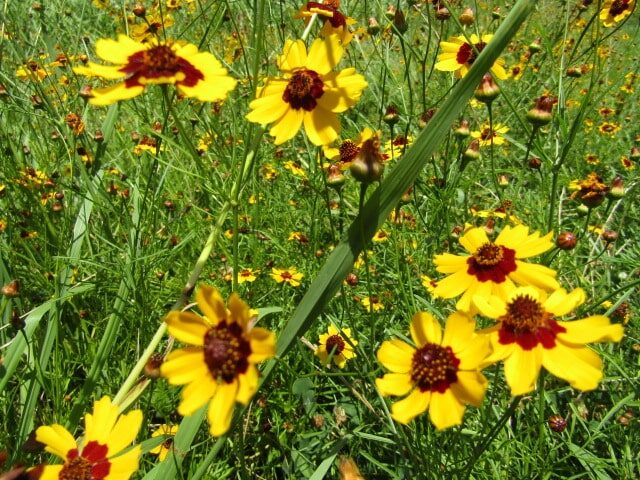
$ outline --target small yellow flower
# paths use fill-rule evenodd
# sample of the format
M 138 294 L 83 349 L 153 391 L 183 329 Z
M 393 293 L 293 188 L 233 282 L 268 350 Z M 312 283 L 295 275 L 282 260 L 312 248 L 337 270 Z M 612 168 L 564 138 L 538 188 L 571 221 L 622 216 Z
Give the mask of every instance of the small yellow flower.
M 160 461 L 164 461 L 164 460 L 172 449 L 173 447 L 173 437 L 177 434 L 178 430 L 178 425 L 172 425 L 162 424 L 152 433 L 151 438 L 155 438 L 161 436 L 169 436 L 164 441 L 164 442 L 148 451 L 151 454 L 157 455 Z
M 510 130 L 509 127 L 499 123 L 493 124 L 493 131 L 490 127 L 488 123 L 482 124 L 481 131 L 471 131 L 471 137 L 479 140 L 480 146 L 483 147 L 490 146 L 493 140 L 493 145 L 500 145 L 505 144 L 506 140 L 502 134 L 506 133 Z
M 301 178 L 307 178 L 307 176 L 306 172 L 301 166 L 299 162 L 297 162 L 289 160 L 284 163 L 284 167 L 288 170 L 294 175 Z
M 360 302 L 364 308 L 368 311 L 372 311 L 376 312 L 384 309 L 384 306 L 378 297 L 374 295 L 370 297 L 369 296 L 361 298 Z
M 389 237 L 389 233 L 382 229 L 379 229 L 374 235 L 372 239 L 374 242 L 379 243 L 387 241 Z
M 599 125 L 598 129 L 601 134 L 606 135 L 612 137 L 616 135 L 621 129 L 621 127 L 619 124 L 611 122 L 603 122 Z
M 438 282 L 430 277 L 426 275 L 421 275 L 420 280 L 421 278 L 421 284 L 433 298 L 437 298 L 437 295 L 435 294 L 435 290 L 438 284 Z
M 477 56 L 474 48 L 480 53 L 492 39 L 493 35 L 487 33 L 480 38 L 475 34 L 469 36 L 470 44 L 464 36 L 453 37 L 446 41 L 440 42 L 440 48 L 442 52 L 438 57 L 438 61 L 435 65 L 436 70 L 454 72 L 458 78 L 464 77 L 471 67 Z M 508 75 L 504 68 L 504 59 L 498 59 L 491 68 L 491 72 L 500 80 L 506 80 Z
M 280 269 L 273 267 L 272 270 L 271 277 L 278 283 L 286 283 L 294 287 L 298 287 L 300 285 L 300 281 L 303 277 L 303 274 L 297 271 L 296 267 L 290 267 L 287 269 Z
M 319 335 L 319 346 L 315 353 L 323 364 L 327 364 L 331 360 L 340 368 L 344 368 L 348 360 L 356 357 L 353 347 L 359 343 L 351 337 L 351 329 L 345 328 L 338 330 L 334 325 L 329 324 L 327 333 Z
M 599 17 L 605 27 L 611 27 L 622 21 L 631 14 L 635 6 L 635 0 L 605 0 L 602 6 Z
M 238 283 L 241 284 L 247 282 L 251 283 L 255 281 L 259 272 L 258 270 L 254 270 L 250 268 L 244 268 L 238 272 Z

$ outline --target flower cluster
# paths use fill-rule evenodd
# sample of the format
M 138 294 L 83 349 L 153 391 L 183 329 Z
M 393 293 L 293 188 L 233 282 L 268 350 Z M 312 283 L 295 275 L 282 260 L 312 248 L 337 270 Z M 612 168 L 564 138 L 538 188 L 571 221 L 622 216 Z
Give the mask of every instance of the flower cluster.
M 572 387 L 583 391 L 595 389 L 602 378 L 602 363 L 600 357 L 586 345 L 595 342 L 618 342 L 623 336 L 623 327 L 618 324 L 611 324 L 607 316 L 595 315 L 572 321 L 562 320 L 585 301 L 585 292 L 579 288 L 567 293 L 556 280 L 557 273 L 549 267 L 528 262 L 529 258 L 542 254 L 553 247 L 552 234 L 529 233 L 528 227 L 520 225 L 514 227 L 506 226 L 492 242 L 483 228 L 470 228 L 459 240 L 467 254 L 459 255 L 446 253 L 435 256 L 436 269 L 448 276 L 429 284 L 433 297 L 448 298 L 460 297 L 456 305 L 457 311 L 448 317 L 443 333 L 438 321 L 428 313 L 420 312 L 413 316 L 410 330 L 414 346 L 400 340 L 385 341 L 378 352 L 378 360 L 391 372 L 376 381 L 382 395 L 407 396 L 392 406 L 392 417 L 400 423 L 406 423 L 428 409 L 431 421 L 439 430 L 461 423 L 466 404 L 480 405 L 488 383 L 481 372 L 482 368 L 500 361 L 504 363 L 504 374 L 512 395 L 523 395 L 534 390 L 542 367 L 557 377 L 567 381 Z M 473 317 L 479 314 L 494 321 L 494 325 L 476 333 Z

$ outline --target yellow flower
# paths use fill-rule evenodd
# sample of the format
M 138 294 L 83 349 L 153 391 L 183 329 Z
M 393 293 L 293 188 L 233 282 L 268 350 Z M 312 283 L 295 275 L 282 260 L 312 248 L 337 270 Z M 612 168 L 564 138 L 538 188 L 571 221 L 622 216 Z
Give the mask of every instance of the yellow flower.
M 275 335 L 264 328 L 252 327 L 250 308 L 235 294 L 231 294 L 227 309 L 218 291 L 209 286 L 201 285 L 196 295 L 197 303 L 204 316 L 200 316 L 188 311 L 181 312 L 171 311 L 165 319 L 170 334 L 190 346 L 171 352 L 160 368 L 161 374 L 173 385 L 187 385 L 182 391 L 178 413 L 187 417 L 209 401 L 208 419 L 212 436 L 221 436 L 229 430 L 235 402 L 246 405 L 257 391 L 259 374 L 255 364 L 275 356 Z
M 319 346 L 315 353 L 323 364 L 327 364 L 331 360 L 340 368 L 344 368 L 348 360 L 357 357 L 352 347 L 359 343 L 351 337 L 351 329 L 345 328 L 338 330 L 334 325 L 330 324 L 327 333 L 319 335 Z
M 164 442 L 150 450 L 149 449 L 149 453 L 157 455 L 159 460 L 163 461 L 172 449 L 173 445 L 173 437 L 177 434 L 178 430 L 178 425 L 172 425 L 162 424 L 152 433 L 151 438 L 155 438 L 161 436 L 167 436 Z
M 274 267 L 272 270 L 271 277 L 278 283 L 287 283 L 294 287 L 298 287 L 303 276 L 303 274 L 298 272 L 296 268 L 290 267 L 287 269 L 279 269 Z
M 166 13 L 162 15 L 159 13 L 152 13 L 147 15 L 143 22 L 130 27 L 130 35 L 132 39 L 144 43 L 156 39 L 161 33 L 165 32 L 166 28 L 171 27 L 174 23 L 174 19 L 170 14 Z
M 437 295 L 434 294 L 436 286 L 437 288 L 438 282 L 426 275 L 421 275 L 420 280 L 421 278 L 421 284 L 433 298 L 437 298 Z
M 289 160 L 284 163 L 284 167 L 292 173 L 292 174 L 301 178 L 307 178 L 307 175 L 305 170 L 301 167 L 300 163 L 295 161 Z
M 436 255 L 434 261 L 438 272 L 450 274 L 439 281 L 433 293 L 443 298 L 452 298 L 462 294 L 456 305 L 457 310 L 470 311 L 472 307 L 472 300 L 479 296 L 486 298 L 497 296 L 504 298 L 514 287 L 514 282 L 521 285 L 533 285 L 548 290 L 554 290 L 560 288 L 555 278 L 557 272 L 545 266 L 523 262 L 522 259 L 538 255 L 552 248 L 552 232 L 541 238 L 538 232 L 530 234 L 527 226 L 520 225 L 513 227 L 506 225 L 494 242 L 489 241 L 484 228 L 471 228 L 458 240 L 470 255 L 455 255 L 447 253 Z
M 501 135 L 510 131 L 509 127 L 499 123 L 494 124 L 492 130 L 487 122 L 482 126 L 480 131 L 471 131 L 471 137 L 479 140 L 480 147 L 490 146 L 493 140 L 493 145 L 503 145 L 507 140 Z
M 251 282 L 255 281 L 259 272 L 250 268 L 243 268 L 238 274 L 238 283 L 241 284 L 247 282 Z
M 100 39 L 96 44 L 97 56 L 115 65 L 102 65 L 91 62 L 86 66 L 74 67 L 74 73 L 123 81 L 112 86 L 92 90 L 93 97 L 89 101 L 95 105 L 108 105 L 118 101 L 131 98 L 141 94 L 147 85 L 158 84 L 175 84 L 181 94 L 203 101 L 215 101 L 224 99 L 236 84 L 236 80 L 227 75 L 226 71 L 212 54 L 198 51 L 196 46 L 188 43 L 150 41 L 146 44 L 140 43 L 124 35 L 120 35 L 117 41 L 109 39 Z
M 389 237 L 389 233 L 382 229 L 379 229 L 374 235 L 372 239 L 373 242 L 375 242 L 379 243 L 387 241 Z
M 85 430 L 83 438 L 79 443 L 61 424 L 39 427 L 36 431 L 36 441 L 45 445 L 45 451 L 64 459 L 65 463 L 61 465 L 42 465 L 30 471 L 34 473 L 38 471 L 42 480 L 67 479 L 101 479 L 116 478 L 125 480 L 138 470 L 138 463 L 141 452 L 141 445 L 128 449 L 137 436 L 143 417 L 141 410 L 134 410 L 124 415 L 119 415 L 119 406 L 111 404 L 111 399 L 106 396 L 94 403 L 93 412 L 85 414 Z
M 269 77 L 258 91 L 256 99 L 250 103 L 250 111 L 246 118 L 250 121 L 264 125 L 272 123 L 270 134 L 275 137 L 275 144 L 281 144 L 292 138 L 303 124 L 309 140 L 316 145 L 330 144 L 339 135 L 340 125 L 337 114 L 345 111 L 356 103 L 367 83 L 362 75 L 356 73 L 354 68 L 349 68 L 336 72 L 332 71 L 340 61 L 344 53 L 344 49 L 337 35 L 331 35 L 324 39 L 316 39 L 311 46 L 308 53 L 302 40 L 293 41 L 287 40 L 282 54 L 278 59 L 278 67 L 285 76 L 281 78 Z
M 323 3 L 317 2 L 308 2 L 299 9 L 294 18 L 304 18 L 306 24 L 314 14 L 324 23 L 320 33 L 323 38 L 333 34 L 339 35 L 342 45 L 346 46 L 353 39 L 353 33 L 349 30 L 349 26 L 357 22 L 353 18 L 344 16 L 339 10 L 339 2 L 327 2 Z
M 413 142 L 413 137 L 411 136 L 406 137 L 403 135 L 397 135 L 394 139 L 389 141 L 385 142 L 383 149 L 384 154 L 387 158 L 392 159 L 390 158 L 396 159 L 400 157 L 405 151 Z
M 611 122 L 603 122 L 599 125 L 598 129 L 601 134 L 606 135 L 611 137 L 615 136 L 617 132 L 621 130 L 621 126 L 618 124 Z
M 482 35 L 481 39 L 475 34 L 469 35 L 470 44 L 464 36 L 453 37 L 446 41 L 440 42 L 440 48 L 442 52 L 438 57 L 438 61 L 435 65 L 436 69 L 442 71 L 454 71 L 458 78 L 464 77 L 471 67 L 477 56 L 473 47 L 479 52 L 483 50 L 494 36 L 490 34 Z M 502 80 L 508 79 L 508 75 L 504 68 L 504 59 L 498 59 L 491 68 L 491 72 L 499 79 Z
M 635 0 L 605 0 L 600 11 L 600 19 L 606 27 L 610 27 L 620 22 L 630 15 L 634 9 L 635 5 Z
M 484 336 L 475 333 L 475 321 L 460 311 L 449 316 L 443 333 L 439 322 L 426 312 L 419 312 L 412 317 L 410 332 L 415 347 L 397 339 L 383 342 L 377 353 L 378 361 L 391 372 L 376 380 L 376 386 L 383 396 L 408 396 L 392 405 L 392 417 L 400 423 L 407 424 L 415 417 L 428 409 L 431 421 L 438 430 L 461 424 L 466 404 L 479 406 L 483 399 L 488 383 L 480 369 L 482 363 L 490 352 L 489 345 Z
M 378 297 L 374 295 L 370 297 L 369 296 L 361 298 L 360 302 L 367 311 L 371 311 L 376 312 L 384 309 L 384 306 Z
M 486 365 L 504 360 L 505 377 L 513 395 L 521 395 L 533 391 L 541 366 L 554 375 L 569 382 L 572 387 L 583 391 L 595 389 L 602 377 L 602 363 L 598 355 L 585 345 L 592 342 L 619 341 L 624 332 L 621 325 L 611 324 L 606 316 L 597 315 L 574 321 L 559 321 L 555 318 L 566 315 L 584 302 L 586 296 L 581 288 L 568 293 L 562 288 L 549 295 L 533 286 L 514 288 L 505 299 L 474 296 L 473 301 L 483 315 L 498 320 L 498 324 L 486 330 L 494 351 L 486 361 Z
M 325 157 L 337 163 L 341 171 L 343 171 L 348 169 L 352 161 L 360 155 L 363 147 L 367 142 L 376 140 L 380 137 L 380 132 L 375 132 L 366 126 L 354 140 L 348 139 L 342 142 L 338 148 L 328 146 L 324 146 L 323 150 Z

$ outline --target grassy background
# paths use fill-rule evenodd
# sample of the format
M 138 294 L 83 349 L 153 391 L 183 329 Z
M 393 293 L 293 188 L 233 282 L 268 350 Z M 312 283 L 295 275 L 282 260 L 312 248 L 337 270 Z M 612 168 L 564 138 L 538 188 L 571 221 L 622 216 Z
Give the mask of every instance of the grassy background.
M 192 478 L 203 464 L 205 478 L 310 478 L 327 461 L 327 479 L 337 476 L 331 459 L 338 453 L 352 455 L 367 478 L 439 478 L 471 474 L 475 478 L 634 478 L 638 476 L 638 325 L 632 313 L 622 343 L 596 348 L 605 359 L 606 377 L 598 391 L 581 394 L 547 375 L 543 401 L 536 394 L 522 399 L 485 452 L 482 440 L 511 403 L 499 366 L 486 370 L 492 385 L 481 409 L 468 408 L 463 426 L 437 434 L 423 417 L 408 427 L 393 426 L 372 383 L 382 372 L 373 355 L 383 340 L 407 334 L 409 316 L 421 309 L 445 319 L 454 302 L 432 299 L 421 282 L 421 274 L 436 278 L 433 254 L 458 250 L 455 230 L 466 223 L 499 228 L 510 220 L 475 216 L 471 212 L 504 208 L 533 229 L 575 232 L 580 237 L 576 250 L 551 252 L 543 259 L 558 270 L 563 287 L 584 287 L 590 299 L 577 314 L 612 311 L 623 300 L 636 312 L 639 266 L 637 172 L 621 165 L 639 135 L 635 94 L 640 84 L 626 75 L 639 70 L 637 13 L 621 29 L 604 29 L 596 17 L 596 2 L 585 11 L 553 1 L 541 1 L 503 56 L 510 67 L 520 62 L 530 43 L 540 36 L 541 49 L 526 65 L 521 79 L 502 82 L 502 95 L 493 103 L 493 120 L 509 126 L 507 147 L 482 148 L 482 159 L 461 170 L 459 153 L 466 145 L 451 135 L 427 164 L 402 212 L 406 221 L 384 225 L 388 240 L 371 245 L 369 272 L 355 267 L 358 285 L 344 287 L 305 336 L 313 343 L 329 322 L 352 328 L 359 341 L 357 358 L 340 371 L 321 367 L 305 344 L 297 343 L 277 367 L 215 459 L 202 463 L 214 442 L 203 427 L 180 469 L 180 478 Z M 194 2 L 171 13 L 175 22 L 165 36 L 185 39 L 216 55 L 241 82 L 222 106 L 179 100 L 171 116 L 159 87 L 110 109 L 87 106 L 78 93 L 88 79 L 75 76 L 69 67 L 49 65 L 63 52 L 77 65 L 79 54 L 96 61 L 92 48 L 98 38 L 112 38 L 142 22 L 130 16 L 132 3 L 112 2 L 104 9 L 87 2 L 51 1 L 38 9 L 15 1 L 4 5 L 0 82 L 6 89 L 0 100 L 0 220 L 1 284 L 20 279 L 20 296 L 1 298 L 0 445 L 13 463 L 33 464 L 47 457 L 23 447 L 30 433 L 40 425 L 56 422 L 73 427 L 92 402 L 77 402 L 83 388 L 94 398 L 115 393 L 178 296 L 231 188 L 252 133 L 243 118 L 255 87 L 254 64 L 260 76 L 276 73 L 275 60 L 286 38 L 300 37 L 305 25 L 292 17 L 298 2 L 267 4 L 264 45 L 255 45 L 256 8 L 253 2 Z M 340 194 L 327 188 L 318 150 L 300 134 L 280 148 L 263 141 L 237 210 L 237 226 L 232 214 L 222 228 L 239 234 L 221 237 L 200 278 L 229 294 L 232 268 L 259 269 L 257 281 L 235 286 L 252 307 L 282 309 L 260 321 L 279 333 L 329 253 L 357 213 L 359 186 L 349 177 Z M 402 39 L 390 31 L 381 2 L 343 1 L 341 10 L 356 19 L 362 37 L 352 42 L 343 63 L 365 74 L 369 87 L 356 107 L 342 116 L 343 138 L 354 138 L 365 125 L 382 131 L 383 141 L 400 134 L 417 136 L 421 114 L 440 106 L 456 79 L 434 70 L 438 41 L 461 33 L 454 20 L 462 7 L 453 4 L 451 21 L 435 21 L 431 5 L 401 3 L 409 28 Z M 582 215 L 567 185 L 596 170 L 607 184 L 620 174 L 628 193 Z M 155 424 L 180 421 L 175 412 L 179 392 L 161 380 L 153 383 L 136 404 L 146 413 L 140 440 L 148 439 Z M 525 153 L 531 130 L 523 116 L 545 90 L 559 97 L 553 122 L 536 136 L 531 153 L 542 160 L 540 171 L 529 168 Z M 497 6 L 504 15 L 514 2 L 470 2 L 477 12 L 476 24 L 467 31 L 493 32 L 502 20 L 489 13 Z M 268 276 L 272 267 L 295 267 L 305 275 L 300 288 L 277 284 Z M 464 114 L 475 131 L 488 119 L 486 107 L 469 105 Z M 133 149 L 145 135 L 161 143 L 160 152 L 136 154 Z M 381 119 L 388 104 L 398 106 L 401 121 L 391 130 Z M 545 426 L 551 413 L 567 418 L 568 428 L 559 435 Z M 359 300 L 375 294 L 385 308 L 369 314 Z M 22 66 L 45 69 L 47 78 L 18 78 Z M 619 239 L 609 244 L 588 226 L 617 230 Z M 84 132 L 75 134 L 65 121 L 71 113 L 83 118 Z M 377 17 L 383 31 L 374 37 L 365 34 L 368 17 Z M 24 355 L 10 356 L 12 346 L 29 336 Z M 612 136 L 599 132 L 603 121 L 622 127 Z M 155 457 L 144 455 L 139 478 L 153 467 Z M 507 184 L 496 189 L 493 172 L 507 176 Z M 293 231 L 303 232 L 308 242 L 287 240 Z M 100 348 L 109 349 L 105 363 L 97 362 Z M 583 69 L 579 78 L 567 76 L 567 68 Z M 301 166 L 303 174 L 287 166 L 288 162 Z M 18 316 L 28 325 L 17 331 Z

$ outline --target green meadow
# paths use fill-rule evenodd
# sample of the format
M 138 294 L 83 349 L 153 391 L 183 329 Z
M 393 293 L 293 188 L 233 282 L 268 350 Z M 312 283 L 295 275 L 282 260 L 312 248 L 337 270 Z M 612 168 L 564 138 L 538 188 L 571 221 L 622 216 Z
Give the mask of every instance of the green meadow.
M 640 21 L 635 0 L 425 0 L 316 2 L 248 0 L 53 0 L 0 2 L 0 473 L 0 480 L 335 479 L 632 479 L 640 477 L 640 328 L 638 324 L 640 272 L 640 126 Z

